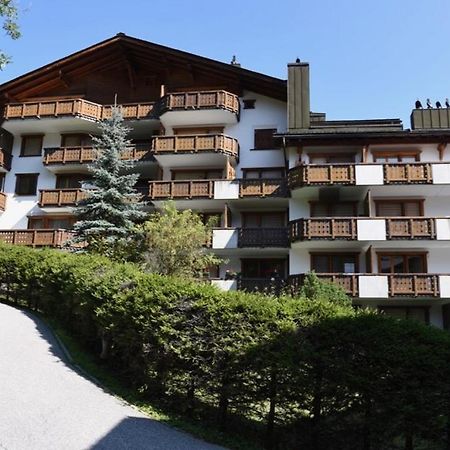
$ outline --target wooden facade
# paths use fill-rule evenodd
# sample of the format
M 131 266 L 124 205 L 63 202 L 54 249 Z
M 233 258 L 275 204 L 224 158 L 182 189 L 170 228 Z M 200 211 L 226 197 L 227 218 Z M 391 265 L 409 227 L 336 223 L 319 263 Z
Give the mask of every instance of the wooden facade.
M 8 244 L 23 245 L 35 247 L 49 246 L 50 247 L 61 247 L 72 237 L 72 233 L 66 230 L 44 229 L 24 229 L 22 230 L 0 230 L 0 241 Z

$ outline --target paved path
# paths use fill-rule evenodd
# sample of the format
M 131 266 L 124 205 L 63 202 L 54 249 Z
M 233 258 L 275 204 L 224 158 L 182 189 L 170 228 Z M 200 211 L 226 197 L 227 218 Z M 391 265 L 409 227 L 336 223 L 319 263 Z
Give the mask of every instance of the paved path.
M 66 363 L 58 343 L 42 322 L 25 312 L 0 304 L 0 450 L 32 450 L 127 449 L 133 450 L 148 449 L 179 450 L 183 449 L 216 450 L 220 448 L 206 443 L 151 419 L 115 398 L 76 372 Z

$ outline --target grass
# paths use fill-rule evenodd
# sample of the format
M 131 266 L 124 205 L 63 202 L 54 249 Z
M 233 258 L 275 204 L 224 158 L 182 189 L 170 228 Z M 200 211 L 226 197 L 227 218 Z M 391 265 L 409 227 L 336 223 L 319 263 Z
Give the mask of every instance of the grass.
M 107 367 L 93 354 L 81 346 L 74 336 L 69 333 L 55 321 L 41 316 L 41 319 L 45 321 L 66 347 L 74 363 L 90 376 L 95 378 L 98 382 L 112 394 L 134 406 L 152 418 L 156 420 L 189 433 L 203 440 L 235 450 L 261 450 L 262 448 L 255 443 L 236 434 L 225 433 L 212 425 L 197 421 L 191 420 L 167 408 L 156 406 L 143 398 L 137 391 L 127 386 Z

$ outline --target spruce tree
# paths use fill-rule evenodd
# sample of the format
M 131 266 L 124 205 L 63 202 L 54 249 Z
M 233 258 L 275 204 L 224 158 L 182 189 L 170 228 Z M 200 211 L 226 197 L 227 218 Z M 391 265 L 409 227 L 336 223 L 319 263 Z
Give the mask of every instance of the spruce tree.
M 86 251 L 104 254 L 116 259 L 124 259 L 124 250 L 129 250 L 135 236 L 134 226 L 136 222 L 144 219 L 146 215 L 142 210 L 142 203 L 139 203 L 140 195 L 133 189 L 140 174 L 129 173 L 135 162 L 131 160 L 125 160 L 120 157 L 130 144 L 127 136 L 130 130 L 123 122 L 123 117 L 119 108 L 115 106 L 112 111 L 112 117 L 100 124 L 101 133 L 100 137 L 93 137 L 93 146 L 96 153 L 96 161 L 88 167 L 92 177 L 89 181 L 89 188 L 84 189 L 87 195 L 85 200 L 81 201 L 76 208 L 75 213 L 78 219 L 74 226 L 74 236 L 72 243 L 82 243 L 81 248 Z

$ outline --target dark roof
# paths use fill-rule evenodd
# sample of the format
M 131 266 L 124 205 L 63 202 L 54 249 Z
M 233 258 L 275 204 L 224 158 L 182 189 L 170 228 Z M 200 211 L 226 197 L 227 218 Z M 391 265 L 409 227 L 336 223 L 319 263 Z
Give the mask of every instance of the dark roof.
M 32 71 L 0 85 L 0 96 L 19 99 L 26 96 L 31 87 L 35 90 L 36 86 L 51 87 L 57 86 L 64 77 L 75 77 L 79 74 L 94 70 L 98 68 L 112 67 L 118 64 L 123 64 L 124 59 L 141 62 L 156 69 L 165 70 L 169 64 L 182 65 L 190 69 L 210 73 L 225 80 L 231 80 L 242 88 L 284 101 L 286 101 L 287 92 L 286 81 L 240 67 L 236 65 L 232 65 L 132 37 L 120 33 L 115 36 Z

